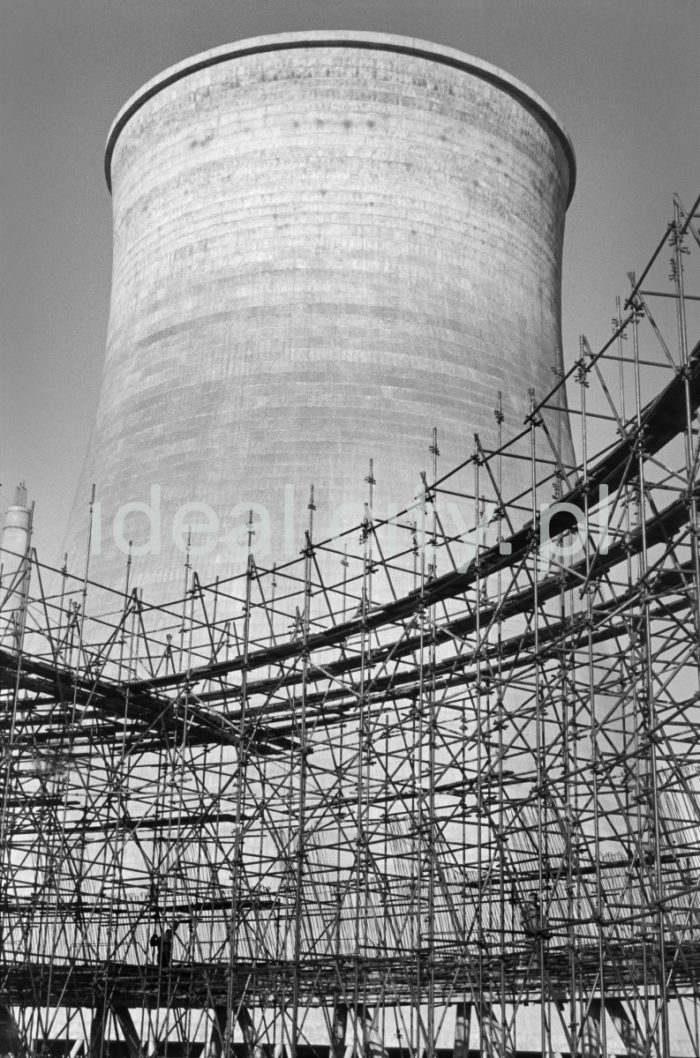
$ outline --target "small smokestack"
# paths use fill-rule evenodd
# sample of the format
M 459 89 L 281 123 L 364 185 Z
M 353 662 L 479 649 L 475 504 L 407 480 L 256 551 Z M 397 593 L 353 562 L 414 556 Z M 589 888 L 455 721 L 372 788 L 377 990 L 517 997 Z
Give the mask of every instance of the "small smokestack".
M 6 649 L 17 650 L 21 648 L 25 622 L 30 576 L 30 554 L 32 519 L 32 510 L 28 503 L 27 485 L 22 481 L 15 490 L 15 503 L 6 510 L 0 541 L 0 644 Z

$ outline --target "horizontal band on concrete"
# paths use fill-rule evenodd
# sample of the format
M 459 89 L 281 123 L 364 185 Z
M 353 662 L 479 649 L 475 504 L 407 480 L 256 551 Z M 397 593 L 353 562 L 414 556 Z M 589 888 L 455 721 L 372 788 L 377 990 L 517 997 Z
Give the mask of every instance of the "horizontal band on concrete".
M 562 146 L 569 168 L 567 208 L 572 199 L 576 181 L 576 158 L 571 140 L 562 124 L 546 103 L 525 85 L 501 69 L 457 50 L 414 38 L 385 34 L 348 31 L 315 31 L 258 37 L 219 47 L 197 55 L 167 69 L 150 81 L 128 100 L 117 116 L 109 132 L 105 154 L 105 174 L 108 187 L 111 193 L 111 163 L 116 143 L 122 131 L 131 118 L 146 102 L 168 86 L 196 72 L 218 64 L 252 55 L 288 49 L 349 48 L 384 51 L 411 56 L 452 67 L 482 79 L 510 95 L 536 116 Z

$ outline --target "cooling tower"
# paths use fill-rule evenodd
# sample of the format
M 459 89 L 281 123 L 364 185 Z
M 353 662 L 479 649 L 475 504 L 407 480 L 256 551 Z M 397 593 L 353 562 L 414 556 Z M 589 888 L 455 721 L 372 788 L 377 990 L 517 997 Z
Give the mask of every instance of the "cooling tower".
M 104 375 L 96 421 L 70 524 L 67 548 L 73 569 L 84 568 L 91 484 L 98 500 L 90 568 L 93 579 L 122 587 L 129 539 L 133 540 L 132 584 L 142 585 L 146 598 L 162 601 L 182 594 L 187 533 L 194 567 L 205 582 L 241 571 L 248 510 L 255 511 L 257 562 L 267 565 L 296 556 L 303 544 L 310 485 L 315 486 L 315 538 L 360 519 L 373 459 L 375 510 L 380 516 L 407 505 L 420 489 L 419 471 L 429 469 L 433 426 L 437 428 L 443 468 L 472 454 L 474 431 L 493 444 L 497 393 L 501 391 L 507 431 L 518 431 L 528 410 L 528 388 L 544 396 L 561 367 L 560 288 L 564 215 L 574 185 L 574 157 L 568 138 L 546 105 L 508 74 L 449 48 L 407 38 L 352 32 L 314 32 L 253 39 L 207 52 L 166 71 L 139 91 L 121 111 L 109 135 L 105 162 L 114 215 L 113 283 Z M 554 424 L 570 454 L 567 422 Z

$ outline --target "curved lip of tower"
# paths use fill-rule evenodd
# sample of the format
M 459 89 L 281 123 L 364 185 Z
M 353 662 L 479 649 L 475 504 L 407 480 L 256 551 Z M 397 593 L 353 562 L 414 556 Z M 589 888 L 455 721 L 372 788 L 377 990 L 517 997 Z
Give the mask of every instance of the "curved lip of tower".
M 547 129 L 560 143 L 567 159 L 569 176 L 567 208 L 572 199 L 576 181 L 576 162 L 573 144 L 563 125 L 545 102 L 524 84 L 504 71 L 482 60 L 452 48 L 412 37 L 370 32 L 318 30 L 261 36 L 242 40 L 200 53 L 166 69 L 148 82 L 132 96 L 120 110 L 109 131 L 105 154 L 105 173 L 108 189 L 112 191 L 111 168 L 112 158 L 117 140 L 130 119 L 143 105 L 160 91 L 191 74 L 226 61 L 279 50 L 331 47 L 342 47 L 385 51 L 413 56 L 444 64 L 471 74 L 499 88 L 536 113 Z

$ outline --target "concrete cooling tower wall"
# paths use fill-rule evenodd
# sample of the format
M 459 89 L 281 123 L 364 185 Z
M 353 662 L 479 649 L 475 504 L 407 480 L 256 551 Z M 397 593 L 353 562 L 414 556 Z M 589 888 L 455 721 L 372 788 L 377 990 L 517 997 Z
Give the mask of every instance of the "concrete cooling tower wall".
M 248 40 L 197 56 L 161 74 L 130 100 L 110 131 L 106 160 L 114 213 L 113 285 L 103 384 L 93 434 L 70 523 L 67 545 L 72 569 L 84 568 L 91 483 L 95 482 L 99 516 L 90 576 L 115 587 L 123 585 L 128 539 L 134 542 L 132 578 L 154 602 L 181 595 L 187 525 L 191 526 L 192 563 L 205 582 L 241 571 L 246 512 L 252 507 L 259 525 L 254 548 L 262 566 L 296 557 L 303 543 L 310 484 L 315 484 L 317 539 L 361 517 L 370 457 L 374 460 L 376 511 L 380 516 L 407 505 L 420 489 L 419 471 L 429 469 L 432 428 L 437 425 L 443 469 L 472 453 L 474 431 L 493 444 L 497 393 L 502 391 L 506 431 L 516 433 L 528 411 L 528 388 L 545 395 L 561 365 L 560 288 L 564 215 L 574 184 L 573 153 L 568 138 L 545 104 L 505 73 L 451 49 L 407 38 L 349 32 L 314 32 Z M 569 453 L 567 421 L 555 425 Z

